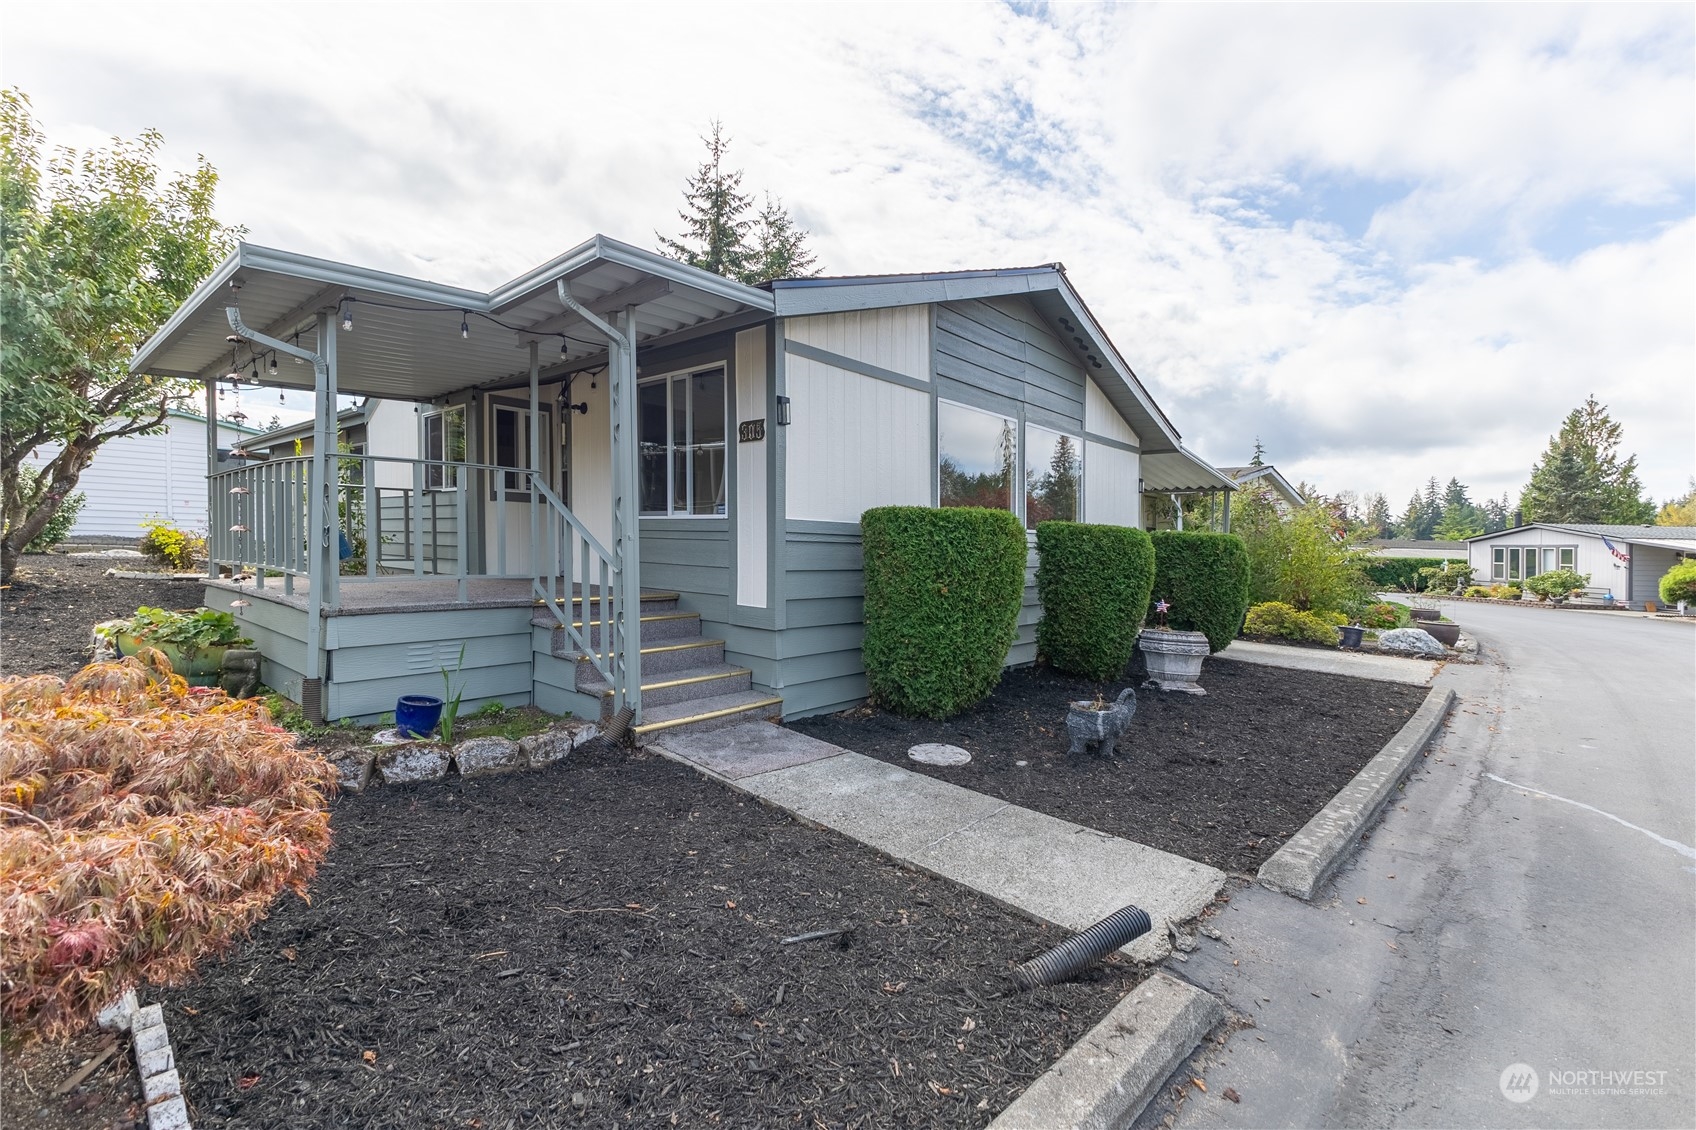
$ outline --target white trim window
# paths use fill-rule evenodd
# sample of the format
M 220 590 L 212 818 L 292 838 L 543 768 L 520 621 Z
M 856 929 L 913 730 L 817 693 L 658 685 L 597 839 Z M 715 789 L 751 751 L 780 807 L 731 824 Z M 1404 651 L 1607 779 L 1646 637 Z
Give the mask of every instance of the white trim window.
M 637 402 L 641 515 L 650 517 L 723 516 L 727 511 L 726 443 L 728 411 L 725 367 L 716 366 L 646 379 L 638 383 Z
M 532 466 L 530 446 L 530 412 L 527 402 L 492 398 L 489 402 L 489 462 L 494 466 L 511 469 L 499 473 L 499 480 L 491 480 L 489 494 L 491 502 L 497 499 L 497 485 L 504 488 L 506 500 L 523 502 L 529 499 L 529 472 Z M 547 452 L 551 439 L 551 407 L 544 403 L 540 408 L 540 429 L 542 450 Z
M 1027 529 L 1034 530 L 1040 522 L 1049 520 L 1078 521 L 1080 517 L 1083 475 L 1083 443 L 1078 437 L 1027 423 L 1025 431 L 1024 471 L 1025 523 Z
M 1517 546 L 1493 546 L 1491 552 L 1491 580 L 1497 582 L 1518 582 L 1556 569 L 1575 570 L 1577 545 L 1561 546 Z
M 1007 509 L 1017 513 L 1018 423 L 1013 418 L 939 398 L 937 402 L 937 496 L 939 507 L 966 506 Z
M 423 417 L 424 443 L 423 458 L 427 460 L 463 463 L 466 459 L 466 418 L 464 405 L 455 405 L 427 414 Z M 438 466 L 425 467 L 425 487 L 429 490 L 452 490 L 458 486 L 459 468 Z

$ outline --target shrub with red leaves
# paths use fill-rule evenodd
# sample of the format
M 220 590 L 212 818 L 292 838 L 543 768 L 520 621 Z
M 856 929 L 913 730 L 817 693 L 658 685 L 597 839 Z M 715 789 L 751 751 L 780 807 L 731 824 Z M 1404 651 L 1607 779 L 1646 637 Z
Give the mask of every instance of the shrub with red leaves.
M 256 922 L 285 888 L 302 896 L 331 842 L 326 800 L 335 791 L 336 771 L 272 723 L 260 700 L 234 700 L 215 690 L 190 689 L 156 650 L 138 657 L 87 666 L 67 683 L 50 675 L 0 680 L 0 1012 L 7 1024 L 38 1036 L 61 1037 L 88 1026 L 97 1010 L 130 986 L 181 982 L 199 959 L 228 946 Z

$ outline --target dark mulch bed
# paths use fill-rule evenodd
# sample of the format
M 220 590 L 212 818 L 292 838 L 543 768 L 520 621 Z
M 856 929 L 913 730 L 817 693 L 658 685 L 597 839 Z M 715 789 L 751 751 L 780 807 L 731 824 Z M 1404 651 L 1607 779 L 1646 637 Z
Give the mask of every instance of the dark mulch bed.
M 94 1031 L 62 1043 L 33 1043 L 21 1046 L 9 1039 L 0 1045 L 0 1125 L 28 1126 L 41 1130 L 130 1130 L 147 1125 L 139 1083 L 128 1043 L 106 1033 Z M 119 1045 L 81 1083 L 62 1094 L 53 1093 L 114 1044 Z
M 205 589 L 199 581 L 104 578 L 107 568 L 149 569 L 145 561 L 71 558 L 56 554 L 24 556 L 9 587 L 0 593 L 0 673 L 8 675 L 51 674 L 68 678 L 89 661 L 89 631 L 96 622 L 131 616 L 140 605 L 178 609 L 201 606 Z
M 1206 696 L 1138 690 L 1138 709 L 1114 761 L 1093 754 L 1070 759 L 1064 722 L 1067 701 L 1116 696 L 1122 686 L 1141 684 L 1140 657 L 1130 682 L 1097 683 L 1040 667 L 1008 672 L 989 699 L 949 721 L 913 720 L 870 708 L 793 722 L 792 728 L 829 742 L 1048 814 L 1239 873 L 1252 872 L 1310 819 L 1396 733 L 1426 697 L 1422 688 L 1217 659 L 1206 660 L 1201 680 Z M 973 761 L 955 769 L 913 763 L 907 749 L 920 742 L 944 742 L 965 747 Z
M 197 1127 L 806 1126 L 983 1126 L 1137 983 L 1141 971 L 1116 959 L 1080 982 L 1025 995 L 1008 991 L 1007 969 L 1062 937 L 954 886 L 902 869 L 840 837 L 803 826 L 667 761 L 600 752 L 581 754 L 549 771 L 376 790 L 336 802 L 336 843 L 306 905 L 288 897 L 227 961 L 209 964 L 201 981 L 163 997 Z M 845 948 L 829 940 L 781 946 L 783 937 L 845 924 L 855 928 Z

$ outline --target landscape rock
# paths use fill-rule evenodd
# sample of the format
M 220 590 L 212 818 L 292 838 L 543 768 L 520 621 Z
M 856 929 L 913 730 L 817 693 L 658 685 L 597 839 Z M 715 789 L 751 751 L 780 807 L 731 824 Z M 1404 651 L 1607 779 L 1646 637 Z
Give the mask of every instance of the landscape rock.
M 461 775 L 466 776 L 505 772 L 523 767 L 525 759 L 518 742 L 497 736 L 467 739 L 456 744 L 453 750 L 453 756 Z
M 599 728 L 595 723 L 573 719 L 556 723 L 546 731 L 521 739 L 517 744 L 530 767 L 544 767 L 566 758 L 573 750 L 598 736 Z
M 352 750 L 335 754 L 327 759 L 337 770 L 340 786 L 344 791 L 358 793 L 370 785 L 374 779 L 375 755 L 367 750 Z
M 967 764 L 971 761 L 971 754 L 962 747 L 940 743 L 923 743 L 910 747 L 908 754 L 913 761 L 928 765 L 949 767 Z
M 426 742 L 412 742 L 392 747 L 378 754 L 375 767 L 385 784 L 399 784 L 436 779 L 445 775 L 453 752 L 448 746 Z
M 1422 629 L 1412 628 L 1402 628 L 1381 633 L 1378 639 L 1379 651 L 1442 659 L 1447 653 L 1443 645 Z

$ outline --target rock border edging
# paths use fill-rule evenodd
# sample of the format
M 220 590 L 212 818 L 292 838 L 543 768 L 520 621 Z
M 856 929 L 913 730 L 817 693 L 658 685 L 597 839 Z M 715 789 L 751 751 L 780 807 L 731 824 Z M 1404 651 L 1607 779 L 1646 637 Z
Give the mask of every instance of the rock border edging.
M 130 990 L 100 1012 L 98 1020 L 100 1026 L 109 1030 L 129 1032 L 132 1052 L 140 1079 L 149 1130 L 192 1130 L 173 1049 L 161 1006 L 157 1004 L 140 1007 L 134 990 Z
M 1226 1009 L 1216 996 L 1160 970 L 1122 999 L 1100 1022 L 1073 1045 L 990 1124 L 989 1130 L 1051 1130 L 1131 1126 L 1172 1073 L 1218 1023 L 1226 1018 Z
M 1450 688 L 1433 688 L 1417 711 L 1394 737 L 1299 831 L 1259 868 L 1257 879 L 1266 888 L 1305 900 L 1311 899 L 1357 843 L 1363 831 L 1406 774 L 1444 720 L 1457 697 Z

